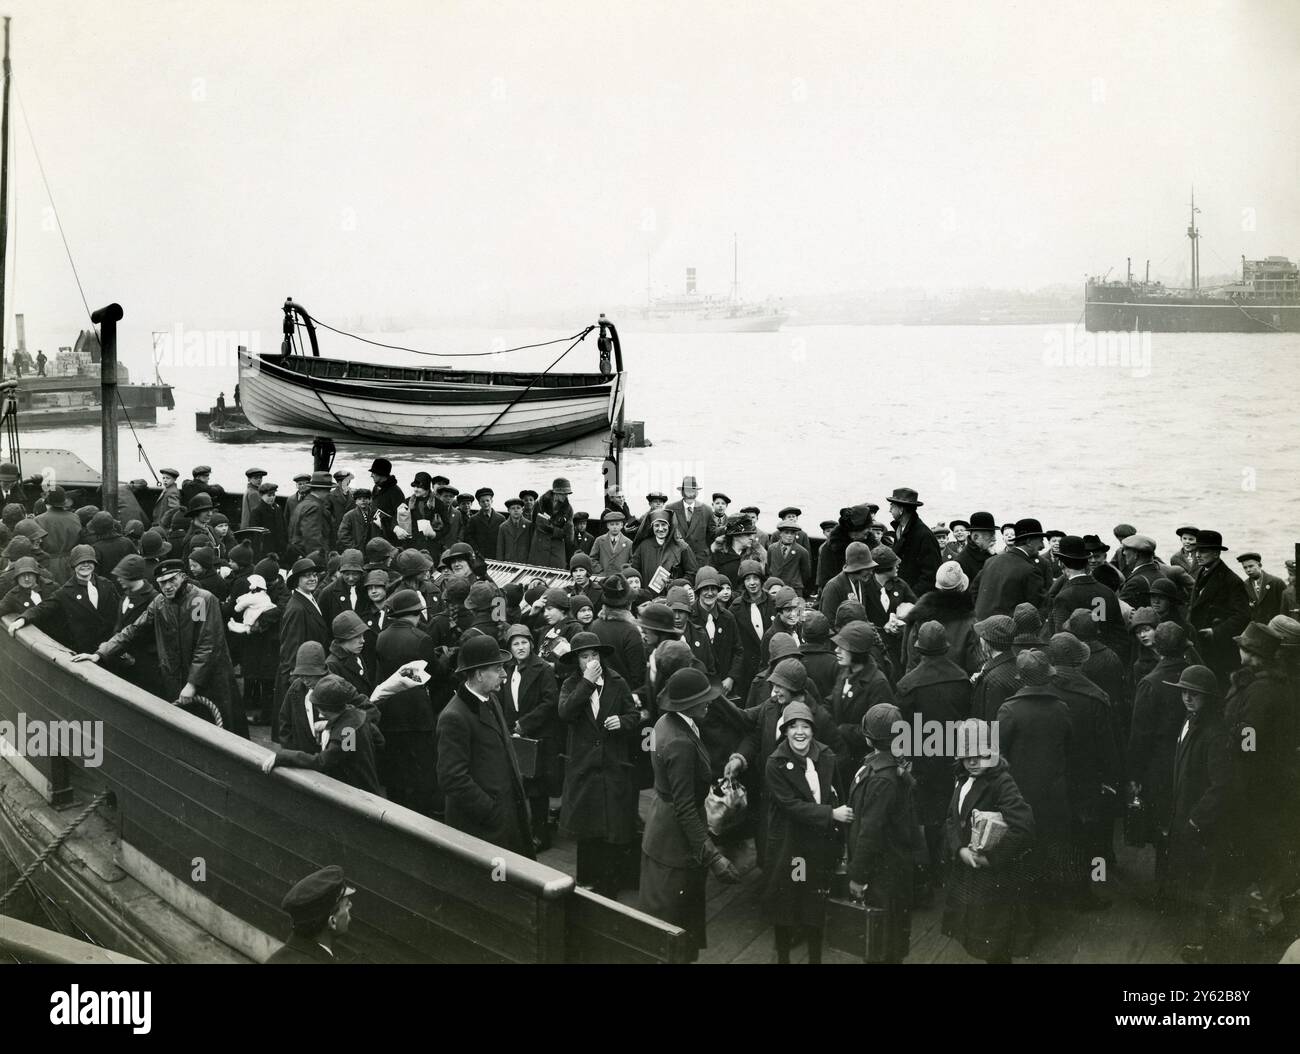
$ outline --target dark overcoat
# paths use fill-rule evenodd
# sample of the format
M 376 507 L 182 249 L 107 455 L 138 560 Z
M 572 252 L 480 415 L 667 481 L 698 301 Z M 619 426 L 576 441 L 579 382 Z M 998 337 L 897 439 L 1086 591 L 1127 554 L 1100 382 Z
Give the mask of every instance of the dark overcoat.
M 437 778 L 445 799 L 446 822 L 457 829 L 527 857 L 534 858 L 529 807 L 514 748 L 494 696 L 483 702 L 462 685 L 457 689 L 437 720 Z
M 924 722 L 955 723 L 970 715 L 971 686 L 965 672 L 945 656 L 923 656 L 919 664 L 899 681 L 897 688 L 897 704 L 904 720 L 911 725 L 917 715 Z M 915 798 L 918 822 L 926 826 L 943 825 L 952 789 L 955 759 L 952 755 L 937 753 L 928 746 L 923 734 L 919 742 L 913 733 L 911 768 L 917 784 Z
M 832 811 L 841 801 L 836 789 L 836 760 L 833 751 L 814 740 L 808 754 L 820 785 L 820 803 L 815 798 L 806 776 L 806 759 L 795 754 L 785 740 L 767 758 L 763 807 L 767 815 L 763 871 L 759 895 L 766 919 L 776 925 L 822 928 L 825 922 L 825 904 L 833 872 L 840 855 L 839 833 L 832 819 Z
M 1210 566 L 1201 568 L 1196 577 L 1193 595 L 1188 611 L 1188 620 L 1196 630 L 1212 630 L 1209 642 L 1200 637 L 1194 642 L 1205 659 L 1205 664 L 1212 668 L 1225 686 L 1229 675 L 1240 665 L 1237 645 L 1232 638 L 1241 634 L 1250 619 L 1250 606 L 1244 583 L 1220 558 Z
M 1016 606 L 1024 601 L 1039 607 L 1045 592 L 1045 583 L 1037 560 L 1020 548 L 1012 547 L 988 560 L 980 573 L 975 604 L 976 618 L 982 620 L 993 614 L 1012 615 Z
M 571 673 L 560 688 L 559 717 L 567 727 L 567 748 L 560 825 L 576 839 L 600 839 L 613 844 L 630 844 L 636 833 L 638 792 L 633 767 L 634 753 L 640 748 L 636 732 L 641 718 L 628 683 L 610 668 L 603 669 L 598 713 L 593 716 L 591 704 L 594 688 L 580 673 Z M 611 731 L 603 726 L 609 717 L 619 718 L 618 728 Z

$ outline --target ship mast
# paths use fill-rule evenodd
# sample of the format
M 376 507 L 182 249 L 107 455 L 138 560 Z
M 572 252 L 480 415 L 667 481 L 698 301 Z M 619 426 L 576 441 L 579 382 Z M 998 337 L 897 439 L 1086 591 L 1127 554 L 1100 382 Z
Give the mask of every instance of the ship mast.
M 8 213 L 8 172 L 10 84 L 11 78 L 10 51 L 10 16 L 4 16 L 3 89 L 3 109 L 0 118 L 0 377 L 3 377 L 5 317 L 5 279 L 7 275 Z
M 738 234 L 733 231 L 733 281 L 731 293 L 731 300 L 736 303 L 739 299 L 738 270 Z
M 1190 222 L 1186 232 L 1191 244 L 1191 289 L 1196 291 L 1199 287 L 1199 248 L 1198 241 L 1200 236 L 1196 224 L 1195 216 L 1200 211 L 1195 207 L 1194 198 L 1194 186 L 1191 191 L 1190 214 Z

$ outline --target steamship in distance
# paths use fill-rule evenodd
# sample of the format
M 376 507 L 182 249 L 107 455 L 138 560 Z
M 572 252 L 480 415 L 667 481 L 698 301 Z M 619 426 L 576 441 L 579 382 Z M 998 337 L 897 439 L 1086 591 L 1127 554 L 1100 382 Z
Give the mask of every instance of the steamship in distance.
M 777 332 L 790 316 L 778 300 L 746 301 L 739 296 L 738 261 L 738 243 L 733 240 L 733 280 L 730 294 L 726 296 L 701 294 L 697 289 L 696 270 L 693 266 L 686 269 L 684 294 L 655 297 L 650 296 L 649 277 L 647 273 L 647 302 L 643 307 L 629 309 L 624 315 L 623 328 L 644 332 L 685 333 Z
M 1300 267 L 1284 256 L 1269 256 L 1260 260 L 1248 260 L 1242 255 L 1241 279 L 1224 285 L 1204 287 L 1200 284 L 1199 232 L 1195 217 L 1200 210 L 1195 207 L 1193 195 L 1187 236 L 1190 242 L 1191 284 L 1187 289 L 1172 288 L 1149 280 L 1149 260 L 1145 278 L 1134 280 L 1130 266 L 1125 280 L 1108 281 L 1104 276 L 1088 278 L 1085 294 L 1085 326 L 1087 331 L 1216 332 L 1300 332 Z

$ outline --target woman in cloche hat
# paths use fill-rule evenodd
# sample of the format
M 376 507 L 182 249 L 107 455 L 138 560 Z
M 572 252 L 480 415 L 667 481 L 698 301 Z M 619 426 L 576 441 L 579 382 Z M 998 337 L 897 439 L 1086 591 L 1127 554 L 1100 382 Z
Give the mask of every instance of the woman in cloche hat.
M 806 938 L 809 964 L 820 964 L 825 924 L 826 899 L 833 871 L 839 855 L 840 832 L 834 824 L 847 824 L 854 818 L 851 808 L 841 802 L 836 787 L 836 762 L 832 749 L 814 739 L 812 710 L 803 702 L 792 702 L 783 710 L 779 730 L 784 739 L 766 760 L 763 807 L 767 815 L 765 861 L 759 899 L 766 917 L 774 926 L 777 963 L 788 964 L 795 935 L 800 933 Z
M 640 722 L 640 713 L 627 681 L 606 664 L 613 649 L 593 633 L 584 631 L 572 637 L 570 652 L 557 663 L 564 676 L 559 695 L 559 718 L 567 725 L 567 753 L 560 826 L 577 841 L 577 882 L 613 899 L 620 890 L 620 874 L 626 850 L 636 836 L 638 792 L 633 776 L 633 759 L 639 745 L 634 733 Z

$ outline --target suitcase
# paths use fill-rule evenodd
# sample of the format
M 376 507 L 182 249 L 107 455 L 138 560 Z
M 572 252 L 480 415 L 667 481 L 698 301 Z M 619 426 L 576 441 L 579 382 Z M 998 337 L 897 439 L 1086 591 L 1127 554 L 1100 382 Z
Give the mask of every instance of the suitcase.
M 885 961 L 886 949 L 886 912 L 884 908 L 872 907 L 860 901 L 838 897 L 831 897 L 827 899 L 824 945 L 836 950 L 861 958 L 864 963 L 880 963 Z

